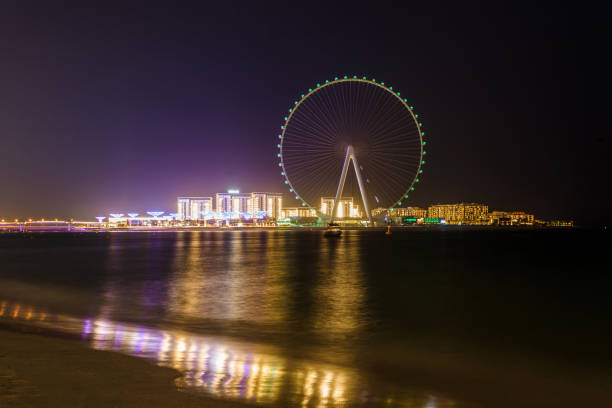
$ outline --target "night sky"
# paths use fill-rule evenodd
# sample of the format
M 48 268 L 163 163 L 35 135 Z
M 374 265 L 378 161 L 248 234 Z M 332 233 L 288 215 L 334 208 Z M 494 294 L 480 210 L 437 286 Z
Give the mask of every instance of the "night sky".
M 299 94 L 320 81 L 342 74 L 375 77 L 401 91 L 421 117 L 428 140 L 427 167 L 409 205 L 426 206 L 433 203 L 484 202 L 493 210 L 524 210 L 544 219 L 573 218 L 585 223 L 600 222 L 605 205 L 599 194 L 606 181 L 608 136 L 585 130 L 585 74 L 582 46 L 598 27 L 598 20 L 559 5 L 539 9 L 511 5 L 445 8 L 440 4 L 430 10 L 389 8 L 384 6 L 304 8 L 288 2 L 286 6 L 186 6 L 109 6 L 107 1 L 94 6 L 50 6 L 48 2 L 3 4 L 0 19 L 0 218 L 49 217 L 90 219 L 116 211 L 174 210 L 178 195 L 208 195 L 234 187 L 246 191 L 286 191 L 276 163 L 276 136 L 285 113 Z

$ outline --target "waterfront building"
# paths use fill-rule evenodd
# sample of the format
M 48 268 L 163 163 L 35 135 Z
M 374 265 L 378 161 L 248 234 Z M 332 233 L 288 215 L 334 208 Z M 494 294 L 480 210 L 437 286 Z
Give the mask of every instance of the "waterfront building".
M 361 212 L 358 205 L 354 204 L 353 197 L 345 197 L 340 199 L 338 205 L 335 217 L 340 218 L 362 218 Z M 336 197 L 322 197 L 320 211 L 321 213 L 329 216 L 333 210 L 334 202 Z
M 427 214 L 427 218 L 437 218 L 444 219 L 449 223 L 453 224 L 458 223 L 470 223 L 474 224 L 483 223 L 488 223 L 488 206 L 483 204 L 469 203 L 458 203 L 456 204 L 439 204 L 428 207 Z
M 316 210 L 306 207 L 289 207 L 281 209 L 281 218 L 302 218 L 317 217 Z
M 237 190 L 228 190 L 228 193 L 219 193 L 215 194 L 216 212 L 221 214 L 224 213 L 230 213 L 232 218 L 238 218 L 241 216 L 245 216 L 249 218 L 266 216 L 272 218 L 280 218 L 282 206 L 282 193 L 261 192 L 241 193 Z
M 209 213 L 213 211 L 213 202 L 212 197 L 177 197 L 177 212 L 179 220 L 202 220 L 205 218 L 204 214 Z
M 415 207 L 401 207 L 397 208 L 394 208 L 390 210 L 382 208 L 378 208 L 372 211 L 373 216 L 379 215 L 383 215 L 393 217 L 410 217 L 419 219 L 427 217 L 427 210 L 423 208 Z
M 267 217 L 274 218 L 281 218 L 282 202 L 282 193 L 258 192 L 252 192 L 249 203 L 249 213 L 258 213 L 260 214 L 265 212 Z
M 535 221 L 534 215 L 525 213 L 520 211 L 507 212 L 505 211 L 493 211 L 488 214 L 490 224 L 497 225 L 534 225 Z

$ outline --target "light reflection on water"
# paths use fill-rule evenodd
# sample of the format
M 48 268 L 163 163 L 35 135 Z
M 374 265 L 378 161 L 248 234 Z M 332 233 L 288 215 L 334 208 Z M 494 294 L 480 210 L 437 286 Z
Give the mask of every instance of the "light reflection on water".
M 41 327 L 79 335 L 95 349 L 113 351 L 154 360 L 157 364 L 177 369 L 183 375 L 176 381 L 179 387 L 202 391 L 216 397 L 283 406 L 321 407 L 364 406 L 424 407 L 431 408 L 454 406 L 454 402 L 422 394 L 390 389 L 381 394 L 379 386 L 376 394 L 369 386 L 368 380 L 355 370 L 340 366 L 296 359 L 286 358 L 274 347 L 210 336 L 202 336 L 180 331 L 161 330 L 102 319 L 81 319 L 66 315 L 48 313 L 30 306 L 2 301 L 0 305 L 0 318 L 28 322 Z

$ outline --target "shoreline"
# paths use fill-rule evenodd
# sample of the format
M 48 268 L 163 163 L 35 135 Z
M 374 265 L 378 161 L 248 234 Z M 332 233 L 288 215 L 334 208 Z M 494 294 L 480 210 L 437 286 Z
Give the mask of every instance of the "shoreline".
M 258 405 L 218 399 L 200 393 L 183 391 L 176 386 L 175 381 L 182 374 L 171 368 L 158 366 L 148 360 L 115 352 L 92 349 L 72 336 L 64 333 L 22 325 L 0 324 L 0 406 L 21 407 L 47 407 L 51 406 L 74 407 L 139 407 L 146 406 L 185 407 L 237 408 Z
M 271 226 L 267 227 L 259 226 L 255 227 L 251 226 L 212 227 L 194 226 L 192 227 L 132 227 L 97 229 L 75 229 L 71 230 L 61 229 L 30 229 L 22 232 L 17 229 L 0 228 L 0 235 L 4 234 L 9 235 L 44 233 L 65 233 L 78 234 L 85 233 L 92 234 L 130 232 L 229 232 L 233 231 L 250 232 L 276 231 L 283 232 L 325 231 L 328 227 L 324 226 Z M 446 230 L 459 231 L 532 231 L 557 230 L 585 230 L 600 229 L 577 226 L 500 226 L 468 224 L 432 224 L 428 225 L 391 225 L 392 231 L 428 230 L 442 231 Z M 344 231 L 387 231 L 387 226 L 364 227 L 360 226 L 339 226 Z

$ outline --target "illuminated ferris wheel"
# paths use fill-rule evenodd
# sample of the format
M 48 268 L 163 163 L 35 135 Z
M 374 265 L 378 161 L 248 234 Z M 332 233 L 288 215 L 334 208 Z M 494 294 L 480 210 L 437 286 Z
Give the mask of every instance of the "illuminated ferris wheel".
M 362 204 L 366 217 L 372 226 L 372 209 L 392 209 L 405 204 L 419 179 L 425 160 L 425 155 L 422 125 L 412 107 L 398 91 L 374 78 L 344 76 L 325 81 L 303 93 L 288 111 L 279 135 L 278 151 L 279 165 L 284 181 L 301 205 L 318 211 L 318 204 L 322 197 L 333 197 L 333 209 L 329 215 L 332 223 L 339 202 L 348 189 L 352 189 Z

